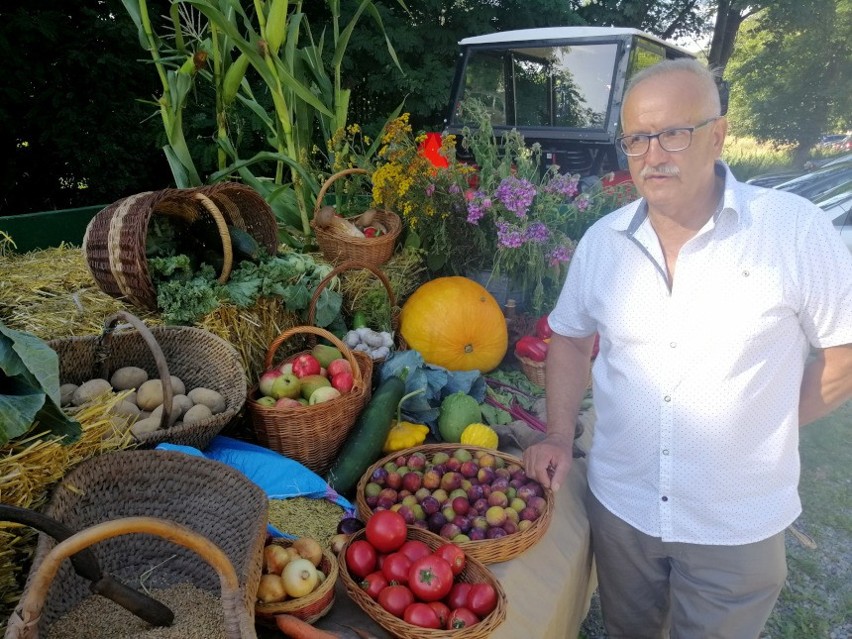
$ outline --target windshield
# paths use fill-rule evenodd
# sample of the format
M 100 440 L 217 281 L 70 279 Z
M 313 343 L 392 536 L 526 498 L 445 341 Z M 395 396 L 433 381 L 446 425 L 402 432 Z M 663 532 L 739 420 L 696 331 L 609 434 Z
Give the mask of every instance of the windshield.
M 494 126 L 587 128 L 605 129 L 610 101 L 618 45 L 614 43 L 561 46 L 517 47 L 508 49 L 472 50 L 467 61 L 462 91 L 453 114 L 453 124 L 465 124 L 463 101 L 472 98 L 484 103 Z

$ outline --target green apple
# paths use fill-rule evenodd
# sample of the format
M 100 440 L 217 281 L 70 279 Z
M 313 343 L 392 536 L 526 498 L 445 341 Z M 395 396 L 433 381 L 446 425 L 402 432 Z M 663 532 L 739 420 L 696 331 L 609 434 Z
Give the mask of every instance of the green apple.
M 318 388 L 310 395 L 309 402 L 310 405 L 319 404 L 341 396 L 341 392 L 331 386 L 323 386 Z
M 330 362 L 334 361 L 336 359 L 342 358 L 342 353 L 337 348 L 322 344 L 317 344 L 312 348 L 311 353 L 320 363 L 322 368 L 327 368 Z
M 280 399 L 285 397 L 292 398 L 296 398 L 300 396 L 301 386 L 301 380 L 292 373 L 281 373 L 273 382 L 270 394 L 276 399 Z
M 275 405 L 276 401 L 275 397 L 267 396 L 262 396 L 255 401 L 261 405 L 271 407 Z
M 301 384 L 301 396 L 309 401 L 311 396 L 318 388 L 325 387 L 331 387 L 331 382 L 327 378 L 319 374 L 304 376 L 299 380 Z

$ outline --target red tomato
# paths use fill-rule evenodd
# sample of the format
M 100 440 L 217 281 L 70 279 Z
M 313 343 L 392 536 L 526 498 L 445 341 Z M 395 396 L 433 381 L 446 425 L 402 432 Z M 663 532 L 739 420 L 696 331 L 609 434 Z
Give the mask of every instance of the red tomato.
M 468 627 L 479 622 L 481 620 L 471 611 L 463 606 L 452 610 L 447 620 L 446 629 L 450 630 Z
M 346 565 L 349 571 L 356 576 L 363 578 L 376 570 L 376 551 L 366 540 L 358 540 L 350 544 L 346 551 L 345 556 Z
M 359 584 L 362 589 L 374 600 L 377 598 L 380 591 L 389 585 L 387 579 L 381 571 L 375 571 L 365 576 Z
M 467 597 L 467 606 L 470 610 L 481 618 L 486 616 L 496 608 L 497 602 L 497 595 L 496 591 L 491 584 L 484 583 L 476 583 L 472 585 Z
M 459 575 L 464 569 L 466 562 L 466 557 L 463 550 L 458 546 L 452 543 L 444 543 L 435 550 L 434 554 L 445 560 L 450 566 L 454 576 Z
M 418 560 L 412 564 L 408 574 L 408 584 L 412 591 L 418 599 L 426 602 L 440 600 L 449 593 L 453 586 L 453 574 L 450 565 L 442 558 L 434 554 Z
M 440 628 L 444 628 L 447 620 L 450 614 L 450 609 L 447 605 L 440 601 L 432 601 L 427 604 L 435 611 L 438 617 L 441 624 Z
M 462 608 L 466 606 L 467 598 L 471 588 L 471 584 L 464 582 L 457 582 L 452 587 L 445 600 L 445 602 L 450 609 Z
M 412 565 L 411 560 L 405 555 L 400 552 L 396 552 L 387 555 L 381 569 L 382 572 L 388 581 L 403 585 L 409 583 L 409 571 Z
M 398 550 L 406 540 L 407 534 L 405 519 L 397 512 L 389 510 L 376 511 L 367 521 L 365 534 L 367 539 L 378 552 L 390 553 Z
M 439 629 L 443 627 L 437 614 L 428 604 L 420 602 L 416 602 L 409 605 L 405 610 L 403 616 L 404 621 L 410 624 L 426 628 Z
M 404 542 L 398 551 L 404 554 L 413 562 L 432 553 L 431 549 L 426 543 L 419 540 L 415 540 L 411 539 Z
M 377 601 L 385 610 L 394 615 L 401 618 L 406 608 L 414 602 L 414 595 L 406 586 L 400 585 L 390 585 L 380 591 Z
M 317 359 L 311 354 L 306 353 L 298 356 L 293 360 L 292 370 L 294 375 L 300 379 L 306 376 L 320 374 L 321 369 L 321 365 Z

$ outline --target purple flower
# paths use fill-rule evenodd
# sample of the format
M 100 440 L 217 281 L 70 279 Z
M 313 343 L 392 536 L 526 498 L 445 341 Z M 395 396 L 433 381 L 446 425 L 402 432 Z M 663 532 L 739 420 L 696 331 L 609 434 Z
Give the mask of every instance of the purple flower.
M 590 201 L 588 196 L 585 193 L 575 199 L 575 203 L 577 207 L 577 209 L 581 212 L 585 211 L 590 205 Z
M 574 197 L 579 191 L 579 175 L 558 174 L 543 188 L 546 193 L 558 194 L 566 198 Z
M 547 242 L 550 236 L 550 232 L 546 224 L 539 222 L 534 222 L 528 226 L 525 233 L 525 240 L 539 243 L 543 243 Z
M 461 192 L 461 189 L 456 183 L 452 183 L 448 188 L 448 192 L 451 194 L 457 194 Z
M 551 266 L 556 266 L 560 263 L 567 263 L 571 259 L 572 251 L 565 246 L 560 245 L 552 250 L 549 256 L 549 262 Z
M 434 183 L 431 183 L 427 185 L 425 189 L 425 193 L 427 197 L 432 197 L 436 188 Z
M 478 224 L 480 220 L 484 217 L 488 209 L 490 209 L 492 205 L 491 199 L 482 191 L 475 191 L 472 195 L 467 205 L 468 216 L 467 217 L 467 221 L 472 224 Z
M 507 248 L 520 248 L 525 242 L 524 234 L 517 226 L 504 222 L 496 222 L 497 230 L 497 235 L 499 246 Z
M 528 210 L 534 199 L 536 194 L 536 188 L 532 183 L 525 179 L 520 179 L 514 176 L 510 176 L 502 180 L 495 193 L 495 196 L 507 209 L 515 214 L 519 218 L 525 218 Z

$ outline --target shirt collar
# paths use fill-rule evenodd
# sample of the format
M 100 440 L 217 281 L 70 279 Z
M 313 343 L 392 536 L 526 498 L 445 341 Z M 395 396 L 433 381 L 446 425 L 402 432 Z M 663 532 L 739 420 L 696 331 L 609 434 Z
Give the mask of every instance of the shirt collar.
M 714 221 L 718 222 L 722 214 L 730 217 L 732 223 L 737 223 L 742 217 L 740 202 L 744 201 L 741 193 L 742 185 L 734 176 L 725 162 L 717 160 L 715 166 L 716 175 L 724 176 L 724 188 L 721 209 L 714 214 Z M 634 234 L 647 218 L 648 207 L 645 199 L 641 198 L 614 212 L 609 226 L 615 230 Z

